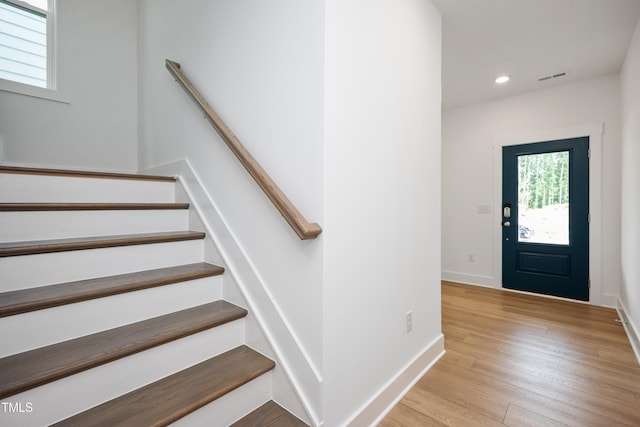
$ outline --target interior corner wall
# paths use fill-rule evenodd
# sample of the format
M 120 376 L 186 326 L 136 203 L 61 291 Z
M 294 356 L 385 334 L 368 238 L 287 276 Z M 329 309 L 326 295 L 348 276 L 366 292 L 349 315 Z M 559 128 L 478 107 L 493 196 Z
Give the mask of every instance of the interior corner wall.
M 622 122 L 622 197 L 621 214 L 622 230 L 621 253 L 622 275 L 620 297 L 628 316 L 633 324 L 636 334 L 640 334 L 640 184 L 640 129 L 640 64 L 640 20 L 629 48 L 621 74 Z
M 602 266 L 602 295 L 618 295 L 620 279 L 620 229 L 619 208 L 621 199 L 620 186 L 620 91 L 618 75 L 610 75 L 475 105 L 443 111 L 442 176 L 443 195 L 442 208 L 442 279 L 493 287 L 501 287 L 501 271 L 495 271 L 501 260 L 494 260 L 494 223 L 501 221 L 500 200 L 494 200 L 494 173 L 501 165 L 494 164 L 494 142 L 505 135 L 525 135 L 551 133 L 555 130 L 604 123 L 604 132 L 602 146 L 602 159 L 591 159 L 601 162 L 602 174 L 602 260 L 590 260 Z
M 441 336 L 440 301 L 440 189 L 441 17 L 429 0 L 326 0 L 325 66 L 324 239 L 323 295 L 324 343 L 324 421 L 326 426 L 361 425 L 373 424 L 363 414 L 397 376 Z M 413 331 L 406 333 L 406 314 L 413 312 Z
M 57 66 L 58 88 L 69 102 L 60 102 L 4 91 L 0 92 L 0 141 L 3 146 L 0 162 L 21 165 L 120 171 L 137 171 L 137 2 L 126 0 L 101 1 L 97 0 L 57 0 Z

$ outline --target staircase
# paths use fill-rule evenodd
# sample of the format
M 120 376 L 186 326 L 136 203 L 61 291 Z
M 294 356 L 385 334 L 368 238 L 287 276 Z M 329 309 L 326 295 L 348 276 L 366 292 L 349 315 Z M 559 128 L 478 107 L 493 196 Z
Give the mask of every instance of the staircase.
M 189 231 L 188 204 L 175 202 L 175 178 L 138 175 L 0 167 L 0 426 L 157 426 L 169 424 L 191 426 L 305 426 L 303 422 L 271 400 L 271 377 L 275 362 L 244 344 L 246 310 L 223 300 L 224 268 L 204 262 L 204 232 Z

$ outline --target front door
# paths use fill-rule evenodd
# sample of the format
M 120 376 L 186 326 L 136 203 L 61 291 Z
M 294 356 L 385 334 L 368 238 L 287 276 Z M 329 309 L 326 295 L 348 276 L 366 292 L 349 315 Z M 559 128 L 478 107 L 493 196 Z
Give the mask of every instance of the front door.
M 589 137 L 561 140 L 503 147 L 502 260 L 502 285 L 506 288 L 589 301 Z

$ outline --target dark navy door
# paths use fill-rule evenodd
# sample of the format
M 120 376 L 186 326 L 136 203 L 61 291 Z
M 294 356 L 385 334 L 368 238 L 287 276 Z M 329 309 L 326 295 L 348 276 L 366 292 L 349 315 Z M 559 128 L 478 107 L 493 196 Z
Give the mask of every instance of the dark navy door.
M 589 300 L 589 137 L 569 139 L 503 147 L 502 260 L 502 281 L 505 288 L 527 291 L 587 301 Z

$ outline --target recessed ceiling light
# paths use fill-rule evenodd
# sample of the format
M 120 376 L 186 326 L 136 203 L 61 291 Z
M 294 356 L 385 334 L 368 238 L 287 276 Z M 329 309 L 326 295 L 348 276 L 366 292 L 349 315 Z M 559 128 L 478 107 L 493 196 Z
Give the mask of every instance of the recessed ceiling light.
M 504 75 L 500 76 L 495 79 L 495 83 L 502 84 L 508 82 L 510 78 L 508 75 Z

